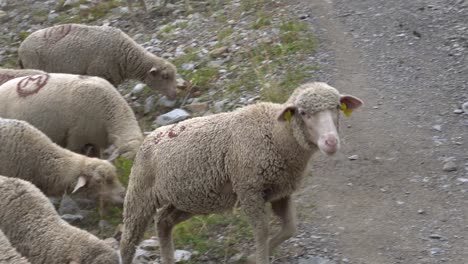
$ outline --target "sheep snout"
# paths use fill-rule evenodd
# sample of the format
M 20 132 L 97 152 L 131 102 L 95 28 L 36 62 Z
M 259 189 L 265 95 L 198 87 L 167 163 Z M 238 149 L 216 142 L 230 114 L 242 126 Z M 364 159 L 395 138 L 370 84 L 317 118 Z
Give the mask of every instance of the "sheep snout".
M 339 150 L 340 145 L 339 144 L 339 139 L 336 133 L 328 133 L 319 139 L 318 146 L 319 148 L 324 154 L 331 155 L 335 153 Z

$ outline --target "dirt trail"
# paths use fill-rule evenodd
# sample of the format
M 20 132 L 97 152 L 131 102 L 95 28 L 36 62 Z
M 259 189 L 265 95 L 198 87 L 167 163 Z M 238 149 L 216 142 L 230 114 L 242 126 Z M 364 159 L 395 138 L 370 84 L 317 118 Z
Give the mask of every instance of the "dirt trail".
M 315 0 L 301 4 L 308 5 L 323 35 L 319 41 L 335 55 L 335 64 L 328 70 L 336 72 L 331 83 L 341 91 L 355 95 L 363 99 L 367 105 L 341 123 L 344 144 L 341 155 L 331 160 L 317 156 L 313 171 L 314 177 L 307 180 L 306 187 L 299 195 L 301 216 L 324 233 L 333 235 L 335 259 L 339 264 L 344 259 L 352 263 L 382 264 L 391 263 L 468 263 L 468 225 L 467 186 L 457 182 L 456 177 L 464 176 L 463 167 L 454 173 L 442 171 L 441 158 L 453 155 L 462 165 L 467 159 L 466 125 L 454 119 L 451 114 L 453 103 L 449 91 L 443 91 L 430 79 L 421 83 L 409 81 L 406 85 L 402 80 L 411 76 L 411 72 L 397 71 L 390 61 L 386 67 L 379 60 L 380 53 L 374 53 L 373 46 L 363 46 L 351 36 L 350 28 L 340 22 L 341 15 L 334 8 L 345 1 L 334 4 L 328 0 Z M 434 54 L 435 61 L 422 51 L 401 48 L 401 54 L 398 46 L 388 47 L 382 46 L 383 53 L 393 53 L 404 57 L 409 54 L 422 61 L 419 76 L 438 74 L 441 70 L 437 61 L 438 54 Z M 458 139 L 458 144 L 434 145 L 433 122 L 446 124 L 444 136 L 450 140 Z M 355 13 L 359 7 L 349 4 L 349 8 Z M 350 155 L 358 155 L 358 160 L 348 160 Z M 312 203 L 316 206 L 308 210 L 306 205 Z M 348 25 L 354 26 L 352 20 Z

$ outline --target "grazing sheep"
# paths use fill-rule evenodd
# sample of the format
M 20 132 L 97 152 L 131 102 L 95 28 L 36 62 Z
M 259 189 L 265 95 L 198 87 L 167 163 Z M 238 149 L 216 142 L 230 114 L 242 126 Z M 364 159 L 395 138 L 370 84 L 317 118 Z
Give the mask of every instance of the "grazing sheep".
M 39 189 L 29 182 L 14 178 L 0 176 L 0 228 L 4 233 L 16 250 L 28 259 L 32 263 L 63 264 L 116 264 L 121 262 L 119 254 L 109 246 L 91 234 L 85 231 L 70 225 L 59 216 L 48 199 Z
M 12 247 L 9 241 L 5 236 L 1 230 L 0 231 L 0 264 L 29 264 L 30 262 L 19 254 L 14 247 Z
M 43 74 L 14 79 L 0 86 L 0 117 L 14 119 L 25 120 L 46 134 L 52 141 L 61 146 L 78 153 L 85 154 L 86 148 L 91 147 L 95 152 L 90 156 L 102 156 L 100 151 L 112 144 L 117 147 L 118 154 L 132 160 L 143 140 L 143 135 L 133 112 L 125 100 L 113 86 L 104 79 L 97 77 L 83 76 L 68 74 Z
M 137 154 L 132 172 L 124 205 L 124 229 L 121 245 L 123 263 L 130 264 L 136 248 L 151 218 L 157 211 L 156 226 L 160 242 L 162 263 L 167 264 L 174 263 L 171 230 L 178 223 L 187 219 L 196 214 L 206 214 L 223 211 L 233 207 L 238 200 L 254 231 L 257 264 L 267 264 L 269 255 L 275 247 L 288 238 L 296 231 L 295 217 L 291 195 L 300 185 L 301 180 L 307 173 L 307 165 L 313 153 L 319 150 L 328 155 L 334 154 L 340 146 L 337 128 L 340 104 L 346 105 L 348 111 L 358 108 L 362 103 L 360 99 L 349 95 L 340 95 L 337 90 L 324 83 L 310 83 L 298 88 L 291 98 L 284 104 L 261 103 L 245 107 L 232 112 L 191 119 L 177 124 L 156 129 L 145 139 Z M 270 201 L 274 214 L 281 218 L 282 230 L 268 242 L 268 222 L 265 203 Z
M 39 74 L 45 74 L 45 72 L 39 70 L 27 69 L 14 69 L 0 68 L 0 85 L 12 79 L 19 77 L 34 75 Z
M 147 51 L 119 29 L 107 26 L 89 26 L 77 24 L 63 24 L 39 30 L 28 36 L 21 44 L 18 51 L 19 55 L 19 63 L 22 68 L 32 68 L 52 72 L 98 76 L 104 78 L 116 86 L 120 84 L 127 79 L 136 79 L 145 83 L 151 88 L 167 95 L 170 99 L 174 99 L 176 94 L 176 67 L 169 62 Z
M 0 118 L 0 175 L 24 179 L 33 183 L 47 195 L 52 196 L 59 196 L 65 193 L 73 193 L 78 191 L 91 197 L 99 196 L 106 200 L 116 203 L 122 203 L 125 195 L 125 189 L 118 180 L 115 167 L 108 161 L 84 156 L 62 148 L 54 143 L 44 134 L 26 122 L 17 120 Z

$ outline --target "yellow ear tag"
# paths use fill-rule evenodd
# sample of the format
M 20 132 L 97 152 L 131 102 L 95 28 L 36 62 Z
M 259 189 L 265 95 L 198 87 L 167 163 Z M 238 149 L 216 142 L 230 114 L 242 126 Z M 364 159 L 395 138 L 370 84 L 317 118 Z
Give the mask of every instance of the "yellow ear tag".
M 340 109 L 344 112 L 345 116 L 348 117 L 350 116 L 353 110 L 347 108 L 347 107 L 345 103 L 341 103 Z
M 289 110 L 285 112 L 284 115 L 284 119 L 288 121 L 289 123 L 291 120 L 292 114 L 290 110 Z

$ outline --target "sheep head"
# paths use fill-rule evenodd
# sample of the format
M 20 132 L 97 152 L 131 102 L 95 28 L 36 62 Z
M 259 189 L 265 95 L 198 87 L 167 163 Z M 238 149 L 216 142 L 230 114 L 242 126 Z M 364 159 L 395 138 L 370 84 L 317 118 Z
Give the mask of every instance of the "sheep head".
M 154 56 L 152 66 L 149 71 L 145 74 L 144 81 L 152 90 L 158 91 L 165 95 L 172 100 L 176 98 L 176 85 L 177 87 L 176 78 L 177 71 L 175 66 L 168 62 L 163 59 Z
M 118 204 L 123 204 L 125 193 L 125 189 L 118 179 L 115 167 L 110 162 L 94 158 L 88 158 L 83 167 L 80 175 L 77 180 L 73 193 L 79 191 L 79 190 L 91 197 L 101 197 L 103 200 Z
M 359 108 L 363 103 L 359 98 L 349 95 L 340 95 L 336 89 L 324 83 L 308 83 L 296 89 L 296 90 L 278 114 L 278 120 L 281 122 L 291 122 L 293 129 L 293 134 L 301 146 L 308 149 L 318 147 L 321 152 L 328 155 L 332 155 L 338 151 L 340 147 L 340 141 L 338 133 L 338 118 L 340 110 L 346 110 L 347 115 L 353 110 Z

